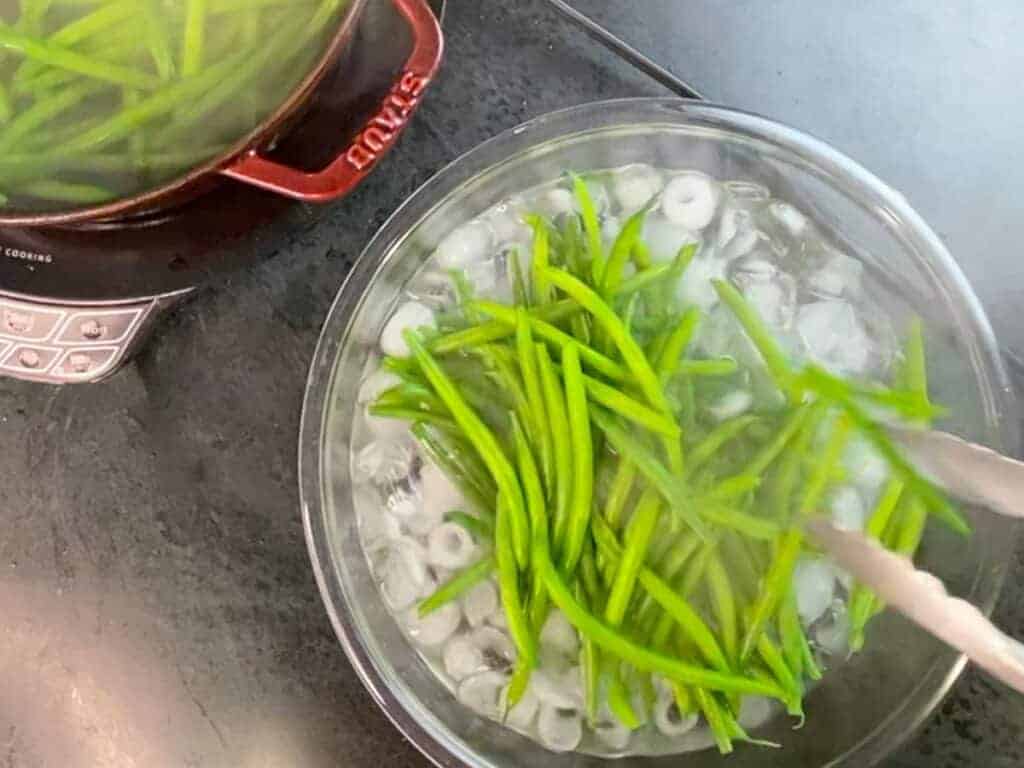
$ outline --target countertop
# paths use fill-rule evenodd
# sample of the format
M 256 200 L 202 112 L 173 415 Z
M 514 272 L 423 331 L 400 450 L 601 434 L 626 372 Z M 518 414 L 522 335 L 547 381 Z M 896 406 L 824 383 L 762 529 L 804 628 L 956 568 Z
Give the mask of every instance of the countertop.
M 545 111 L 598 98 L 665 93 L 555 16 L 542 1 L 452 0 L 445 23 L 449 51 L 442 72 L 406 135 L 368 181 L 347 199 L 321 209 L 296 208 L 259 264 L 207 284 L 165 320 L 132 363 L 104 384 L 55 388 L 0 379 L 0 764 L 9 768 L 164 768 L 322 768 L 339 765 L 426 765 L 364 693 L 332 632 L 311 575 L 298 512 L 295 449 L 305 375 L 328 305 L 361 249 L 390 212 L 437 169 L 489 136 Z M 797 14 L 795 3 L 673 3 L 651 2 L 683 30 L 676 45 L 667 45 L 662 25 L 640 16 L 610 18 L 709 95 L 779 116 L 832 141 L 894 181 L 942 232 L 973 247 L 955 252 L 1014 349 L 1013 289 L 995 289 L 1018 274 L 1003 250 L 1013 228 L 955 217 L 991 204 L 974 178 L 953 190 L 952 204 L 933 190 L 934 179 L 914 184 L 918 168 L 938 172 L 923 150 L 891 167 L 856 142 L 867 130 L 829 135 L 842 121 L 815 118 L 833 109 L 822 83 L 868 112 L 879 100 L 808 56 L 767 59 L 773 36 L 785 38 L 784 24 L 762 25 L 762 43 L 739 74 L 763 81 L 745 88 L 723 44 L 709 43 L 760 8 Z M 1006 767 L 1024 765 L 1024 700 L 969 670 L 924 730 L 885 764 L 890 768 Z M 1001 627 L 1024 637 L 1023 560 L 1018 554 L 995 615 Z M 889 19 L 878 2 L 879 45 L 905 45 L 912 32 L 895 35 L 909 3 L 895 3 Z M 967 43 L 994 57 L 986 34 L 1011 42 L 1015 22 L 980 24 L 974 16 Z M 928 138 L 943 116 L 938 109 L 917 109 L 910 134 Z M 914 29 L 933 30 L 932 3 L 917 3 Z M 992 164 L 1012 163 L 1009 145 L 987 138 Z M 913 76 L 913 68 L 893 66 L 891 80 Z

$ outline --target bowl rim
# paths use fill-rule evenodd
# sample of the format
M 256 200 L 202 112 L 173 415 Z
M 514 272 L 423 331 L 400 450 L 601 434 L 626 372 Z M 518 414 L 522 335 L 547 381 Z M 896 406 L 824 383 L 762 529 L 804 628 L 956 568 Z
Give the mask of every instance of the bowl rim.
M 984 359 L 976 369 L 989 375 L 980 388 L 986 415 L 993 416 L 1001 450 L 1017 456 L 1021 450 L 1014 392 L 986 314 L 960 268 L 938 236 L 900 193 L 824 140 L 773 119 L 722 104 L 668 97 L 637 97 L 594 101 L 546 113 L 499 133 L 456 158 L 428 179 L 389 216 L 356 260 L 333 301 L 323 325 L 309 371 L 302 408 L 298 450 L 300 506 L 307 546 L 318 588 L 337 637 L 364 686 L 395 727 L 429 760 L 441 767 L 477 764 L 459 737 L 443 740 L 409 714 L 406 704 L 388 688 L 347 609 L 348 604 L 331 559 L 324 517 L 323 439 L 338 358 L 372 276 L 389 255 L 446 200 L 468 182 L 535 148 L 596 131 L 656 122 L 659 115 L 684 124 L 689 116 L 726 121 L 720 127 L 781 145 L 820 170 L 841 177 L 911 230 L 938 273 L 933 277 L 962 302 L 963 319 L 969 321 Z M 923 725 L 964 669 L 966 658 L 951 651 L 937 657 L 904 702 L 858 742 L 823 766 L 874 766 L 907 740 Z M 1003 561 L 988 577 L 990 590 L 978 604 L 986 615 L 992 611 L 1006 575 Z M 628 112 L 619 122 L 609 116 Z M 596 129 L 588 118 L 600 116 Z M 906 717 L 911 701 L 916 711 Z M 976 576 L 974 588 L 985 573 Z

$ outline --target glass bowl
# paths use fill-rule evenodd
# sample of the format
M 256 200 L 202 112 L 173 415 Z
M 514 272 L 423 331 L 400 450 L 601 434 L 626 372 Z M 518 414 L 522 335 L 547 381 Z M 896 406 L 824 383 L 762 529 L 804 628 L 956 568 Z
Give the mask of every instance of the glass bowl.
M 353 504 L 350 454 L 358 388 L 386 318 L 402 299 L 403 287 L 449 231 L 513 194 L 554 179 L 567 169 L 583 172 L 641 162 L 663 168 L 697 168 L 717 178 L 755 181 L 804 211 L 870 272 L 886 310 L 896 317 L 914 312 L 924 319 L 930 349 L 929 374 L 937 400 L 951 406 L 953 416 L 943 427 L 1012 454 L 1019 448 L 1013 400 L 988 322 L 968 284 L 939 239 L 898 193 L 823 142 L 761 117 L 720 106 L 665 99 L 630 99 L 584 105 L 540 117 L 484 143 L 440 172 L 396 211 L 365 250 L 341 290 L 326 321 L 309 376 L 299 446 L 303 519 L 316 578 L 338 638 L 368 690 L 401 732 L 436 764 L 490 767 L 595 766 L 606 759 L 577 753 L 557 754 L 465 708 L 434 675 L 406 639 L 382 599 L 362 549 Z M 874 765 L 904 740 L 925 720 L 962 669 L 965 661 L 896 615 L 884 614 L 874 621 L 865 650 L 833 668 L 806 699 L 807 723 L 798 731 L 782 716 L 767 723 L 753 735 L 781 743 L 783 751 L 743 745 L 725 759 L 710 749 L 685 756 L 690 768 L 725 765 L 747 768 L 785 764 L 791 768 Z M 1012 523 L 980 512 L 973 537 L 965 542 L 933 524 L 922 546 L 918 562 L 945 580 L 951 591 L 990 611 L 1013 547 Z M 626 757 L 622 762 L 640 768 L 674 765 L 678 757 Z

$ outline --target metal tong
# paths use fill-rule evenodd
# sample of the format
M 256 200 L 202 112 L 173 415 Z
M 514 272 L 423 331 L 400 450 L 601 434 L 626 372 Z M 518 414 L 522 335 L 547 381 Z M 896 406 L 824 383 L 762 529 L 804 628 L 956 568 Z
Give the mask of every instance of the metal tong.
M 950 596 L 939 578 L 915 568 L 911 560 L 891 552 L 859 532 L 841 529 L 829 521 L 818 518 L 807 523 L 808 530 L 830 553 L 838 563 L 885 601 L 931 634 L 967 656 L 970 660 L 1017 691 L 1024 693 L 1024 645 L 996 628 L 977 607 L 962 599 Z M 1017 518 L 1024 517 L 1024 464 L 983 447 L 946 433 L 931 431 L 894 430 L 894 435 L 908 450 L 918 467 L 958 498 L 987 508 L 996 513 Z

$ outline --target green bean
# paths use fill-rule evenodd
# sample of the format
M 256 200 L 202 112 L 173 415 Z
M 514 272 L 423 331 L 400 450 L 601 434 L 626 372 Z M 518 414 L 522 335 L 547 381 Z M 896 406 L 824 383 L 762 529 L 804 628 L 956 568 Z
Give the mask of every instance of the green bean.
M 82 77 L 80 73 L 65 69 L 47 68 L 37 76 L 12 83 L 12 91 L 23 96 L 31 96 L 36 99 L 46 95 L 54 95 L 49 93 L 69 84 L 77 83 Z M 135 39 L 130 39 L 122 41 L 111 42 L 103 50 L 92 55 L 105 62 L 112 63 L 125 63 L 131 61 L 137 46 Z
M 737 437 L 751 425 L 759 421 L 756 416 L 745 414 L 727 420 L 718 425 L 699 443 L 690 450 L 687 469 L 689 476 L 693 475 L 694 471 L 710 459 L 721 449 L 723 445 Z
M 789 416 L 770 442 L 761 448 L 744 468 L 743 473 L 758 476 L 764 473 L 808 420 L 811 414 L 813 406 L 806 404 L 797 407 Z
M 641 586 L 651 597 L 696 645 L 707 662 L 720 672 L 728 672 L 730 668 L 728 661 L 714 635 L 700 616 L 685 599 L 673 591 L 668 582 L 662 579 L 650 569 L 640 564 L 636 577 Z M 595 538 L 601 551 L 613 560 L 617 560 L 622 557 L 622 549 L 606 521 L 595 517 L 594 524 Z
M 739 641 L 739 629 L 736 602 L 728 576 L 717 554 L 713 551 L 709 554 L 705 572 L 711 598 L 711 603 L 722 639 L 726 654 L 732 659 L 738 659 Z
M 511 278 L 514 302 L 518 305 L 529 308 L 532 304 L 530 293 L 523 272 L 519 256 L 519 249 L 516 247 L 511 250 L 509 258 L 509 266 L 511 273 Z
M 459 510 L 452 510 L 445 514 L 445 520 L 449 522 L 453 522 L 461 526 L 479 541 L 492 541 L 494 534 L 494 530 L 493 523 L 486 519 L 468 514 Z
M 475 563 L 461 570 L 439 587 L 428 597 L 419 603 L 418 608 L 419 617 L 424 617 L 441 607 L 459 598 L 473 587 L 487 578 L 493 571 L 495 567 L 495 559 L 493 555 L 487 555 Z
M 96 10 L 69 23 L 48 37 L 46 42 L 64 48 L 68 48 L 85 39 L 103 32 L 110 27 L 130 19 L 135 9 L 133 0 L 118 0 L 120 1 L 106 3 Z M 46 65 L 40 62 L 31 60 L 22 62 L 13 75 L 14 80 L 26 79 L 44 70 Z
M 776 685 L 766 681 L 752 679 L 735 674 L 727 674 L 688 664 L 637 644 L 608 626 L 581 606 L 574 598 L 545 552 L 535 551 L 533 555 L 540 558 L 542 576 L 547 586 L 550 597 L 570 622 L 581 634 L 590 638 L 601 648 L 640 670 L 657 673 L 680 683 L 729 693 L 762 695 L 785 701 L 787 694 Z
M 412 425 L 411 430 L 429 458 L 456 486 L 467 500 L 471 502 L 478 511 L 493 516 L 494 499 L 497 491 L 486 469 L 468 447 L 459 446 L 449 432 L 444 431 L 420 420 Z
M 636 468 L 634 464 L 624 457 L 620 457 L 605 505 L 604 518 L 613 528 L 618 529 L 621 516 L 632 489 L 636 475 Z
M 755 311 L 732 284 L 715 279 L 712 283 L 722 301 L 733 313 L 760 354 L 768 370 L 778 387 L 786 394 L 790 394 L 792 376 L 787 358 L 776 340 Z
M 64 182 L 57 180 L 41 180 L 15 185 L 14 190 L 24 196 L 85 205 L 103 203 L 116 198 L 116 193 L 111 190 L 96 185 Z
M 531 283 L 534 299 L 538 305 L 544 305 L 551 302 L 551 290 L 543 274 L 549 263 L 550 244 L 548 227 L 540 216 L 527 216 L 525 221 L 533 230 L 531 273 Z
M 625 418 L 658 434 L 677 439 L 681 433 L 679 426 L 671 419 L 663 414 L 651 409 L 623 393 L 618 389 L 591 377 L 584 375 L 584 382 L 587 393 L 594 402 Z
M 816 662 L 800 620 L 794 591 L 791 589 L 781 605 L 779 615 L 779 632 L 785 658 L 788 665 L 798 680 L 803 672 L 813 680 L 821 679 L 822 673 Z
M 647 206 L 629 217 L 619 232 L 613 244 L 610 255 L 604 270 L 602 283 L 604 297 L 609 301 L 619 288 L 622 281 L 622 273 L 633 252 L 635 245 L 639 238 L 647 213 Z
M 851 398 L 830 391 L 828 375 L 815 366 L 806 366 L 800 381 L 816 391 L 826 390 L 836 403 L 849 417 L 864 437 L 869 440 L 897 474 L 903 477 L 909 488 L 922 498 L 928 510 L 954 531 L 963 535 L 970 533 L 970 526 L 960 513 L 955 509 L 943 493 L 929 480 L 916 471 L 885 431 Z
M 518 653 L 517 664 L 531 666 L 536 664 L 536 641 L 524 607 L 519 585 L 519 572 L 517 568 L 517 557 L 512 544 L 511 521 L 515 518 L 506 497 L 502 495 L 498 497 L 495 542 L 495 558 L 497 567 L 500 599 L 511 636 Z
M 579 663 L 582 671 L 584 694 L 584 710 L 589 724 L 593 727 L 597 720 L 599 708 L 600 688 L 600 656 L 594 641 L 582 635 L 580 641 Z M 583 604 L 583 587 L 577 582 L 576 593 L 577 600 Z
M 556 538 L 563 541 L 560 563 L 563 574 L 573 574 L 579 559 L 590 523 L 593 492 L 593 461 L 589 411 L 580 358 L 579 346 L 574 343 L 562 351 L 564 384 L 570 433 L 570 441 L 572 453 L 572 485 L 571 498 L 564 536 L 556 534 Z
M 690 308 L 682 315 L 666 341 L 657 362 L 657 370 L 659 378 L 663 382 L 667 381 L 677 371 L 681 359 L 701 320 L 701 312 L 696 308 Z
M 0 84 L 0 124 L 5 124 L 10 121 L 13 113 L 12 111 L 11 100 L 6 87 L 1 81 Z
M 614 293 L 618 297 L 625 297 L 645 289 L 665 278 L 673 271 L 673 262 L 666 262 L 660 264 L 656 264 L 621 281 Z
M 65 149 L 70 152 L 80 152 L 102 148 L 124 138 L 140 126 L 170 112 L 179 106 L 195 98 L 216 83 L 221 81 L 223 77 L 252 58 L 248 51 L 208 67 L 195 77 L 175 82 L 155 92 L 135 107 L 123 110 L 90 130 L 84 132 L 66 145 Z
M 741 474 L 728 477 L 719 481 L 713 486 L 700 495 L 699 502 L 706 503 L 722 502 L 744 496 L 759 487 L 761 481 L 759 477 L 745 474 Z
M 714 524 L 734 530 L 756 540 L 765 541 L 774 541 L 781 532 L 779 524 L 772 520 L 761 517 L 733 508 L 711 504 L 701 504 L 701 515 Z
M 600 225 L 595 207 L 586 184 L 579 176 L 571 174 L 575 197 L 579 208 L 586 240 L 588 256 L 591 266 L 593 285 L 599 285 L 603 284 L 605 263 Z
M 783 689 L 789 692 L 789 696 L 786 702 L 788 712 L 792 715 L 802 717 L 803 713 L 801 703 L 802 687 L 788 666 L 783 655 L 766 634 L 761 634 L 757 643 L 758 654 L 765 663 L 775 679 Z
M 566 529 L 570 512 L 571 494 L 572 449 L 570 441 L 570 430 L 565 397 L 561 384 L 548 354 L 546 346 L 538 343 L 535 348 L 537 352 L 538 370 L 543 391 L 546 412 L 550 426 L 554 464 L 555 487 L 554 492 L 554 528 L 556 534 L 552 542 L 555 551 L 561 552 L 564 544 L 556 532 Z
M 408 329 L 404 337 L 421 370 L 451 413 L 456 423 L 479 454 L 491 473 L 499 491 L 499 499 L 504 499 L 508 506 L 509 527 L 512 538 L 512 547 L 517 561 L 521 567 L 527 566 L 529 555 L 529 525 L 522 492 L 516 473 L 492 432 L 465 401 L 454 384 L 428 351 L 415 333 Z
M 427 347 L 436 354 L 445 354 L 466 348 L 506 339 L 514 335 L 516 331 L 515 325 L 498 321 L 490 321 L 431 339 Z M 561 300 L 542 307 L 537 307 L 527 311 L 529 317 L 553 323 L 578 313 L 580 308 L 573 301 Z
M 701 689 L 696 689 L 694 693 L 698 707 L 703 714 L 708 724 L 720 753 L 724 755 L 729 754 L 733 751 L 732 734 L 721 707 L 713 695 Z
M 865 527 L 865 533 L 869 538 L 880 540 L 890 521 L 902 495 L 905 485 L 901 479 L 893 477 L 889 479 Z M 854 584 L 849 601 L 850 648 L 855 651 L 862 647 L 864 639 L 863 631 L 877 601 L 872 592 L 861 584 Z
M 139 12 L 144 26 L 144 35 L 149 52 L 160 79 L 166 81 L 170 80 L 175 74 L 176 69 L 166 28 L 159 17 L 156 0 L 140 0 Z M 247 3 L 254 0 L 246 0 Z
M 524 488 L 531 529 L 531 538 L 544 538 L 546 548 L 549 535 L 549 523 L 547 516 L 546 504 L 539 474 L 525 434 L 520 424 L 513 417 L 512 428 L 516 451 L 517 463 Z M 531 565 L 533 577 L 529 601 L 531 617 L 531 625 L 539 630 L 546 614 L 547 597 L 538 568 L 538 564 L 535 560 Z M 531 546 L 537 545 L 532 542 Z
M 517 311 L 516 340 L 516 348 L 527 399 L 532 416 L 531 427 L 539 453 L 544 485 L 548 492 L 553 492 L 554 482 L 554 452 L 552 438 L 545 405 L 543 389 L 538 368 L 537 355 L 526 310 L 520 307 Z
M 650 404 L 667 415 L 671 413 L 659 380 L 639 345 L 626 331 L 617 315 L 601 298 L 593 289 L 563 270 L 550 268 L 545 272 L 548 280 L 585 308 L 612 339 L 631 373 Z
M 508 396 L 521 423 L 528 429 L 533 430 L 534 419 L 521 378 L 514 367 L 511 356 L 506 348 L 489 345 L 485 345 L 475 349 L 474 353 L 481 357 L 491 372 L 491 377 Z
M 371 405 L 368 409 L 369 414 L 376 417 L 413 422 L 422 422 L 431 424 L 451 433 L 457 433 L 458 429 L 455 422 L 447 415 L 430 410 L 388 405 Z
M 624 726 L 630 730 L 636 730 L 641 726 L 641 722 L 631 704 L 629 693 L 624 684 L 620 675 L 616 669 L 607 670 L 608 674 L 607 701 L 609 709 L 614 717 Z
M 693 510 L 688 490 L 679 478 L 674 476 L 649 449 L 633 437 L 617 423 L 615 419 L 599 408 L 591 408 L 591 417 L 618 453 L 635 464 L 639 472 L 654 485 L 676 515 L 702 538 L 706 537 L 705 527 Z
M 913 495 L 909 500 L 907 512 L 901 528 L 897 533 L 894 543 L 895 552 L 908 557 L 914 556 L 922 538 L 928 511 L 922 500 Z
M 78 104 L 87 97 L 103 89 L 105 85 L 93 82 L 87 82 L 69 88 L 51 97 L 37 101 L 33 106 L 19 113 L 17 117 L 10 121 L 0 133 L 0 153 L 7 153 L 16 147 L 19 141 L 59 115 Z
M 186 0 L 185 6 L 186 10 L 184 31 L 182 35 L 181 72 L 183 76 L 188 77 L 194 75 L 200 71 L 203 63 L 207 0 Z
M 159 85 L 159 79 L 144 72 L 94 59 L 50 43 L 40 41 L 16 32 L 4 25 L 0 25 L 0 48 L 6 48 L 17 52 L 28 58 L 47 65 L 76 72 L 85 76 L 124 86 L 151 89 Z
M 621 625 L 630 601 L 652 537 L 661 512 L 659 497 L 653 489 L 648 488 L 641 497 L 626 529 L 625 543 L 604 611 L 604 620 L 613 628 Z
M 176 115 L 175 122 L 162 132 L 160 138 L 166 142 L 176 142 L 183 133 L 202 119 L 209 113 L 234 97 L 241 89 L 260 75 L 263 68 L 270 63 L 284 59 L 313 35 L 319 33 L 329 16 L 333 14 L 339 0 L 321 0 L 313 19 L 306 19 L 301 16 L 280 27 L 265 46 L 257 51 L 250 53 L 244 64 L 232 70 L 197 99 L 182 107 Z M 195 76 L 202 77 L 209 69 Z M 205 0 L 190 0 L 194 2 L 205 2 Z
M 590 347 L 579 346 L 581 358 L 591 368 L 616 381 L 622 381 L 628 378 L 628 373 L 614 361 Z M 560 350 L 571 344 L 577 343 L 573 337 L 550 324 L 531 315 L 530 320 L 533 332 L 539 337 L 554 344 Z M 475 301 L 472 306 L 482 312 L 497 319 L 513 329 L 509 334 L 513 333 L 516 321 L 515 309 L 493 302 Z

